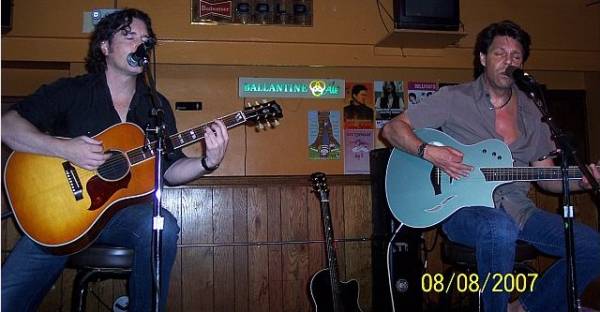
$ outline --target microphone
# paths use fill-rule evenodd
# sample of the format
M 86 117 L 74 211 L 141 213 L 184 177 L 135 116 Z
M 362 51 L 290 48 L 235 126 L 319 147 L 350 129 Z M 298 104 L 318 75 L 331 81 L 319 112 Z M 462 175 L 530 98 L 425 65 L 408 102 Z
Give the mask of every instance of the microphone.
M 513 66 L 509 65 L 505 70 L 505 74 L 510 77 L 512 77 L 516 84 L 519 88 L 527 93 L 530 97 L 534 98 L 539 96 L 540 89 L 538 84 L 533 77 L 529 74 L 525 72 L 520 68 Z
M 139 67 L 143 66 L 148 63 L 148 50 L 152 49 L 154 45 L 154 40 L 150 39 L 138 46 L 135 52 L 128 54 L 127 59 L 128 64 L 133 67 Z
M 525 72 L 520 68 L 510 65 L 506 68 L 505 73 L 506 75 L 512 77 L 515 82 L 519 82 L 529 86 L 530 85 L 536 84 L 536 80 L 532 76 Z

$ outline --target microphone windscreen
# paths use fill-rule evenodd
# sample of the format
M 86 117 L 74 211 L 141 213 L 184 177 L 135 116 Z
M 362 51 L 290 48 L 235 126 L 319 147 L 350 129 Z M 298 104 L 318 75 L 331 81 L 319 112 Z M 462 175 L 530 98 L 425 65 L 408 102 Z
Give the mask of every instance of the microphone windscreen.
M 153 48 L 156 44 L 157 43 L 156 39 L 152 38 L 148 38 L 147 40 L 143 42 L 144 47 L 148 50 Z
M 505 74 L 512 77 L 515 73 L 515 71 L 518 75 L 521 70 L 520 68 L 515 66 L 510 65 L 506 68 L 505 73 Z

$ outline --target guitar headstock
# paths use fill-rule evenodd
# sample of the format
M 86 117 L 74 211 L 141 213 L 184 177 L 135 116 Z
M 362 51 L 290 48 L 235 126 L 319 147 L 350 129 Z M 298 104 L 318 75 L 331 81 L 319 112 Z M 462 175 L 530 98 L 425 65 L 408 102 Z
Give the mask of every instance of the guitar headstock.
M 262 130 L 271 127 L 271 128 L 275 127 L 279 125 L 278 119 L 283 117 L 281 106 L 274 100 L 269 101 L 265 101 L 261 102 L 255 102 L 255 104 L 247 103 L 244 113 L 247 119 L 256 122 L 256 130 Z
M 316 172 L 312 174 L 311 173 L 311 178 L 313 190 L 321 200 L 326 200 L 328 197 L 329 191 L 327 182 L 327 178 L 325 174 L 325 173 L 320 172 Z

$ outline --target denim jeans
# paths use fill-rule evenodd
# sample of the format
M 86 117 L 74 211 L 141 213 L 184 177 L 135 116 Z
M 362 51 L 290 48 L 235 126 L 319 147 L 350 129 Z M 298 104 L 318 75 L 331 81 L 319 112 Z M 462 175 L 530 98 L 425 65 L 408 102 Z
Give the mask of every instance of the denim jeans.
M 69 257 L 53 255 L 24 235 L 19 240 L 3 265 L 1 274 L 2 280 L 2 312 L 15 311 L 35 311 L 48 291 L 60 275 Z M 152 261 L 152 204 L 129 206 L 117 212 L 107 224 L 99 236 L 96 242 L 109 245 L 128 247 L 134 249 L 134 259 L 132 271 L 129 280 L 129 292 L 130 298 L 129 311 L 151 311 L 154 295 Z M 161 284 L 161 301 L 164 309 L 168 295 L 170 271 L 176 257 L 179 228 L 176 219 L 167 210 L 162 209 L 161 214 L 164 218 L 164 229 L 162 235 Z
M 565 244 L 562 215 L 537 210 L 527 221 L 521 231 L 508 214 L 501 209 L 485 207 L 467 207 L 461 209 L 454 214 L 443 224 L 442 228 L 450 240 L 475 248 L 479 279 L 484 281 L 488 273 L 497 273 L 504 274 L 512 272 L 515 255 L 515 245 L 517 240 L 525 241 L 543 253 L 559 258 L 535 282 L 533 291 L 523 293 L 519 299 L 526 311 L 567 311 Z M 580 295 L 591 281 L 600 276 L 600 234 L 593 229 L 578 222 L 574 222 L 576 271 L 577 289 Z M 506 311 L 510 293 L 504 292 L 492 292 L 490 287 L 486 287 L 482 295 L 484 312 Z

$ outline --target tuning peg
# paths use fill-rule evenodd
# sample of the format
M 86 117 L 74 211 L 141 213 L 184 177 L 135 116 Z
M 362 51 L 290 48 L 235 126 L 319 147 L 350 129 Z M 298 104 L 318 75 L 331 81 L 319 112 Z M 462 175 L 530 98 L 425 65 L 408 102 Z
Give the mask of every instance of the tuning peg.
M 269 121 L 270 120 L 265 120 L 265 128 L 271 128 L 273 127 Z
M 264 125 L 262 123 L 258 122 L 256 125 L 256 131 L 264 130 Z
M 255 101 L 255 105 L 253 106 L 258 107 L 262 106 L 260 105 L 262 104 L 257 101 Z
M 248 101 L 245 105 L 246 108 L 248 108 L 252 107 L 252 104 L 249 102 Z
M 272 127 L 276 127 L 280 125 L 280 121 L 279 123 L 278 119 L 274 119 L 272 122 Z

